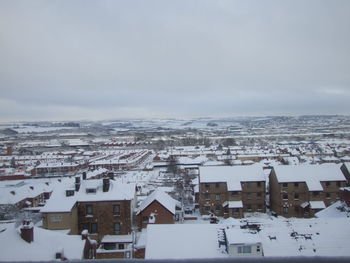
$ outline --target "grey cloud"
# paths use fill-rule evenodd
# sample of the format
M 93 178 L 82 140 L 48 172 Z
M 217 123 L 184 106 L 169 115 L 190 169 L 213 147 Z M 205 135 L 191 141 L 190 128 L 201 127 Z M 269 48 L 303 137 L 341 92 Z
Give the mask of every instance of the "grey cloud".
M 14 119 L 41 119 L 40 108 L 46 109 L 45 118 L 71 118 L 65 109 L 76 110 L 75 118 L 84 115 L 127 117 L 170 116 L 295 114 L 336 113 L 349 113 L 350 57 L 349 15 L 350 5 L 348 1 L 214 1 L 4 1 L 0 2 L 0 86 L 2 99 L 30 107 L 33 111 L 26 111 L 20 107 L 8 113 L 7 118 L 12 115 Z M 58 117 L 52 112 L 62 112 Z M 0 118 L 4 119 L 4 112 Z

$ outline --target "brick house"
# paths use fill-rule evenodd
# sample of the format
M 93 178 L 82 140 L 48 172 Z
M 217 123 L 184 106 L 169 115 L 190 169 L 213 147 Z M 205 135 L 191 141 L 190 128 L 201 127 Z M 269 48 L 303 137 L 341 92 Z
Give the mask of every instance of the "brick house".
M 149 223 L 158 224 L 173 224 L 176 220 L 180 220 L 183 216 L 183 213 L 181 203 L 171 197 L 162 190 L 158 189 L 153 192 L 141 203 L 137 213 L 137 225 L 139 229 L 145 228 Z
M 271 171 L 269 177 L 270 206 L 272 211 L 285 217 L 313 217 L 315 213 L 327 207 L 336 201 L 340 199 L 340 188 L 346 186 L 346 180 L 340 169 L 340 166 L 336 164 L 325 164 L 321 165 L 311 165 L 289 166 L 275 166 Z
M 199 202 L 200 212 L 203 214 L 208 214 L 213 213 L 218 216 L 240 218 L 244 217 L 244 212 L 266 212 L 265 197 L 265 180 L 263 170 L 260 166 L 228 166 L 206 167 L 200 167 L 199 184 Z
M 123 184 L 106 178 L 97 180 L 84 180 L 80 181 L 80 177 L 76 177 L 75 184 L 70 183 L 63 185 L 55 190 L 46 205 L 41 210 L 43 218 L 43 227 L 47 229 L 70 229 L 70 234 L 79 234 L 84 230 L 88 230 L 90 237 L 100 242 L 105 235 L 127 235 L 131 234 L 133 217 L 134 205 L 136 197 L 135 184 Z

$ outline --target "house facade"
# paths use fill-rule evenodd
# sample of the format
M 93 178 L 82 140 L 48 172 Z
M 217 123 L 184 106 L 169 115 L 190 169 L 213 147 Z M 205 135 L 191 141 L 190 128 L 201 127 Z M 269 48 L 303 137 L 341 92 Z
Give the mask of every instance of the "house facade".
M 149 195 L 146 199 L 142 201 L 137 213 L 137 225 L 139 229 L 146 228 L 148 224 L 173 224 L 177 221 L 181 220 L 183 216 L 183 212 L 182 208 L 181 203 L 171 197 L 162 190 L 158 189 Z
M 52 196 L 45 206 L 41 210 L 43 218 L 43 228 L 55 230 L 62 229 L 70 229 L 70 234 L 79 234 L 85 230 L 89 232 L 89 237 L 99 242 L 107 235 L 126 235 L 132 232 L 133 213 L 136 196 L 135 188 L 135 184 L 124 184 L 108 179 L 110 178 L 87 180 L 82 180 L 78 177 L 73 185 L 70 183 L 62 186 L 53 192 Z
M 347 183 L 345 178 L 340 169 L 340 166 L 335 164 L 324 164 L 322 165 L 311 165 L 289 166 L 275 166 L 271 171 L 269 177 L 270 205 L 272 211 L 279 215 L 286 217 L 313 217 L 315 213 L 327 207 L 340 199 L 340 188 L 345 187 Z
M 200 167 L 199 184 L 199 202 L 200 212 L 203 214 L 214 214 L 217 216 L 241 218 L 244 217 L 245 212 L 266 212 L 265 197 L 265 180 L 262 167 L 257 166 L 222 166 L 218 167 Z

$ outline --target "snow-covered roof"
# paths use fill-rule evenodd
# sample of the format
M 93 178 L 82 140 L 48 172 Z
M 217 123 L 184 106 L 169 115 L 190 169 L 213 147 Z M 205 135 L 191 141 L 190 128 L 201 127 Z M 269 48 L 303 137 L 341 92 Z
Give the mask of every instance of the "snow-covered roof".
M 350 217 L 350 208 L 345 204 L 347 203 L 340 201 L 335 202 L 335 203 L 320 211 L 315 214 L 315 217 L 320 218 L 346 218 Z
M 106 235 L 102 238 L 101 243 L 131 243 L 132 241 L 132 235 Z
M 310 208 L 313 209 L 322 209 L 326 208 L 326 206 L 324 202 L 322 201 L 309 201 L 310 204 Z
M 322 181 L 346 181 L 344 176 L 340 169 L 340 165 L 336 164 L 324 164 L 320 165 L 313 165 L 283 166 L 275 166 L 274 168 L 277 180 L 279 183 L 296 182 L 304 182 L 307 184 L 309 191 L 323 191 L 323 188 L 321 184 Z
M 44 180 L 28 180 L 20 181 L 20 183 L 14 184 L 10 184 L 5 181 L 0 184 L 0 204 L 15 204 L 27 198 L 33 198 L 38 196 L 43 193 L 47 192 L 51 192 L 56 186 L 60 184 L 57 179 L 46 179 Z M 68 179 L 61 179 L 62 182 Z
M 224 251 L 220 250 L 218 243 L 220 230 L 225 229 L 229 230 L 232 229 L 240 231 L 237 235 L 232 235 L 233 240 L 232 243 L 244 243 L 250 241 L 256 243 L 261 242 L 263 251 L 266 257 L 325 256 L 337 255 L 338 256 L 350 256 L 350 244 L 347 239 L 350 235 L 350 220 L 347 218 L 319 218 L 305 219 L 274 217 L 257 217 L 247 218 L 243 220 L 225 220 L 225 224 L 183 224 L 161 225 L 148 225 L 147 232 L 146 259 L 175 259 L 198 258 L 217 258 L 230 256 Z M 258 225 L 260 230 L 259 232 L 253 230 L 243 229 L 240 227 L 250 225 Z M 255 232 L 256 240 L 253 236 L 246 236 L 244 232 Z
M 225 229 L 226 236 L 228 244 L 254 244 L 261 243 L 261 240 L 258 234 L 256 233 L 251 233 L 247 231 L 243 231 L 242 229 L 232 228 L 228 229 Z
M 262 167 L 258 165 L 254 165 L 250 166 L 228 166 L 206 167 L 200 167 L 200 182 L 203 183 L 226 182 L 227 184 L 228 191 L 240 191 L 242 190 L 241 186 L 241 182 L 250 182 L 265 181 L 265 179 Z
M 69 235 L 36 227 L 34 227 L 34 241 L 30 243 L 23 240 L 20 236 L 19 229 L 16 229 L 14 224 L 1 224 L 0 229 L 5 231 L 0 231 L 0 242 L 1 246 L 0 261 L 44 261 L 55 260 L 55 253 L 63 250 L 64 256 L 71 260 L 74 259 L 82 259 L 85 240 L 81 240 L 81 236 Z
M 181 205 L 180 202 L 174 199 L 167 194 L 161 189 L 156 189 L 155 191 L 150 194 L 147 198 L 143 200 L 139 208 L 138 213 L 138 214 L 149 206 L 152 202 L 156 200 L 157 201 L 173 214 L 175 214 L 176 208 L 176 206 L 180 206 Z
M 243 208 L 243 204 L 242 201 L 227 201 L 225 202 L 224 202 L 222 206 L 224 207 L 228 206 L 228 208 Z
M 287 220 L 283 219 L 271 224 L 271 220 L 263 223 L 262 229 L 259 233 L 262 240 L 263 251 L 265 256 L 294 256 L 328 256 L 332 255 L 343 256 L 350 256 L 350 245 L 348 241 L 348 238 L 350 234 L 350 221 L 347 219 L 325 219 L 289 219 Z
M 134 199 L 135 195 L 135 184 L 131 183 L 121 183 L 116 181 L 110 180 L 110 184 L 108 192 L 103 192 L 103 183 L 102 179 L 95 179 L 93 180 L 81 180 L 81 184 L 80 188 L 78 192 L 75 191 L 73 196 L 66 196 L 66 190 L 74 189 L 74 184 L 71 183 L 63 185 L 56 189 L 55 189 L 47 203 L 40 211 L 44 213 L 51 212 L 70 212 L 72 208 L 76 202 L 90 202 L 105 201 L 126 200 L 130 200 Z M 96 189 L 96 193 L 87 193 L 85 189 Z
M 199 156 L 195 158 L 185 157 L 181 157 L 177 158 L 177 160 L 178 164 L 185 165 L 200 165 L 207 161 L 208 159 L 207 157 L 203 156 Z
M 165 225 L 159 224 L 157 225 L 147 225 L 147 239 L 145 259 L 175 259 L 198 258 L 214 258 L 225 257 L 226 255 L 221 253 L 218 247 L 218 225 L 202 224 L 179 224 Z

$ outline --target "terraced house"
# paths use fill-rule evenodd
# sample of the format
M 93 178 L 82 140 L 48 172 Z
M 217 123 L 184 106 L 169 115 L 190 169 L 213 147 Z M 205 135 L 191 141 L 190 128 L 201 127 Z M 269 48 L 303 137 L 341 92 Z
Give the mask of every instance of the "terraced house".
M 315 213 L 327 207 L 340 199 L 341 192 L 340 188 L 345 187 L 347 183 L 346 179 L 341 170 L 339 164 L 324 164 L 320 165 L 281 166 L 275 166 L 271 171 L 269 176 L 270 204 L 272 210 L 279 215 L 286 217 L 313 217 Z
M 201 214 L 208 214 L 212 213 L 218 216 L 240 218 L 244 217 L 244 212 L 266 212 L 265 197 L 265 180 L 263 170 L 260 166 L 227 166 L 205 167 L 200 167 L 199 184 L 199 203 Z

